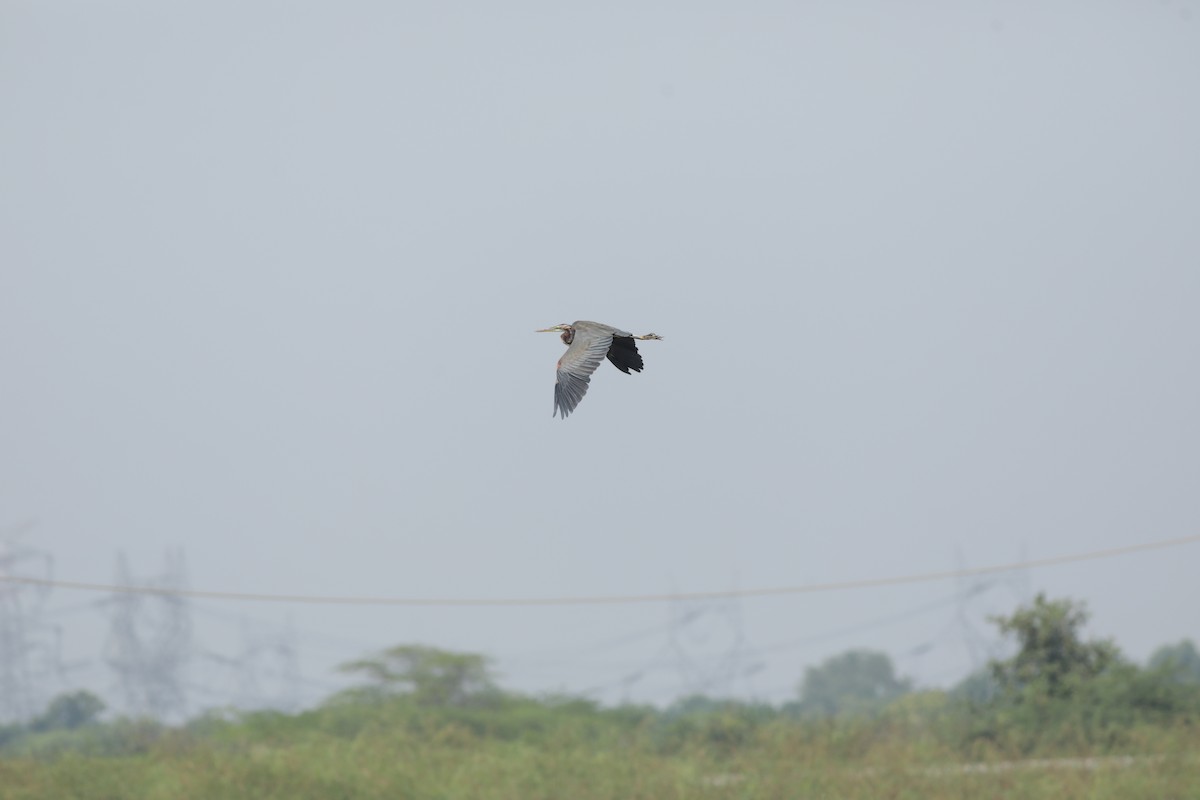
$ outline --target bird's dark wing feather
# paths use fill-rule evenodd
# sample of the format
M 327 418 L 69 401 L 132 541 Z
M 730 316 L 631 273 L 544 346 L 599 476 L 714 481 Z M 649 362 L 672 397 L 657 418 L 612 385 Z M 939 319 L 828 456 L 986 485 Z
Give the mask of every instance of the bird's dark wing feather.
M 577 330 L 575 338 L 558 363 L 555 390 L 555 411 L 564 419 L 573 412 L 587 391 L 590 377 L 609 351 L 613 336 L 608 333 L 591 333 L 582 336 L 582 331 Z
M 624 336 L 614 335 L 610 346 L 607 352 L 607 358 L 613 365 L 624 373 L 629 374 L 631 369 L 636 372 L 641 372 L 644 366 L 643 360 L 637 349 L 635 341 L 631 336 Z

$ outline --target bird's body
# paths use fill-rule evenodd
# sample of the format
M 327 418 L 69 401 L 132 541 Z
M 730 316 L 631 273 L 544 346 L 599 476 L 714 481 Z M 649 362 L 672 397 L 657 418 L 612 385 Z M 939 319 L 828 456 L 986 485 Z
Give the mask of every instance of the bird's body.
M 557 381 L 555 387 L 555 412 L 564 419 L 573 412 L 587 391 L 591 375 L 606 357 L 618 369 L 627 374 L 631 371 L 641 372 L 644 366 L 642 358 L 636 347 L 635 340 L 655 340 L 663 338 L 653 333 L 637 336 L 605 324 L 588 321 L 577 321 L 572 324 L 560 324 L 538 332 L 561 332 L 561 339 L 569 347 L 557 363 Z

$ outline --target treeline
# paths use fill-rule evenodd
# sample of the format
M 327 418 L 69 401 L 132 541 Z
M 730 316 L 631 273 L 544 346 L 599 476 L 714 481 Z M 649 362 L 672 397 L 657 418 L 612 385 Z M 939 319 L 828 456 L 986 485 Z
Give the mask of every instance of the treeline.
M 59 696 L 36 720 L 0 728 L 0 754 L 46 756 L 69 752 L 97 755 L 134 754 L 159 748 L 283 746 L 326 739 L 351 740 L 403 732 L 418 740 L 463 747 L 484 740 L 516 741 L 539 745 L 639 746 L 664 754 L 700 749 L 720 756 L 784 736 L 791 740 L 820 739 L 823 747 L 845 748 L 849 756 L 895 739 L 974 757 L 1117 752 L 1143 744 L 1156 733 L 1200 728 L 1200 655 L 1191 640 L 1160 648 L 1145 665 L 1132 663 L 1110 640 L 1085 640 L 1086 609 L 1081 604 L 1038 596 L 1033 603 L 993 622 L 1016 645 L 1013 657 L 996 661 L 950 690 L 914 690 L 911 682 L 896 675 L 891 660 L 883 653 L 854 649 L 806 670 L 796 700 L 780 706 L 689 697 L 665 709 L 631 705 L 608 707 L 574 697 L 528 697 L 498 687 L 487 657 L 406 644 L 342 666 L 361 681 L 356 688 L 337 694 L 318 707 L 298 713 L 213 711 L 174 728 L 146 720 L 102 720 L 103 703 L 88 691 Z

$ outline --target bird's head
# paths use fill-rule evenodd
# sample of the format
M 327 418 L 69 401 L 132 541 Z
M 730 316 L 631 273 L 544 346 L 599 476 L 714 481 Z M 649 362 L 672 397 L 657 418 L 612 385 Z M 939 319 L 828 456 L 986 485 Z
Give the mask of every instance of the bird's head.
M 561 332 L 561 338 L 564 343 L 568 345 L 572 343 L 575 330 L 573 326 L 564 323 L 545 329 L 541 329 L 536 332 Z

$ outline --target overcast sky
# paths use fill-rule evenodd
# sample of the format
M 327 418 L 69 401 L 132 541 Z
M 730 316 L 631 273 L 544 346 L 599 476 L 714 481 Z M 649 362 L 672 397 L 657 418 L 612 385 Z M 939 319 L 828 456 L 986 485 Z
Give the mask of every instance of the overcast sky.
M 35 522 L 13 545 L 52 553 L 57 578 L 111 583 L 122 550 L 136 578 L 161 574 L 168 549 L 183 550 L 192 589 L 292 594 L 502 598 L 690 592 L 868 579 L 1049 557 L 1200 533 L 1200 25 L 1196 0 L 1023 3 L 659 3 L 199 2 L 1 2 L 0 14 L 0 527 Z M 1112 636 L 1134 658 L 1200 631 L 1199 545 L 997 576 L 984 587 L 963 581 L 716 603 L 500 609 L 288 606 L 202 601 L 192 608 L 196 652 L 234 654 L 290 623 L 306 677 L 331 681 L 331 665 L 395 643 L 415 642 L 494 655 L 505 686 L 660 702 L 696 688 L 779 701 L 792 695 L 804 667 L 856 645 L 885 650 L 924 686 L 962 678 L 995 638 L 985 619 L 1041 591 L 1088 602 L 1094 635 Z M 550 418 L 559 339 L 533 330 L 579 318 L 665 336 L 640 345 L 647 369 L 628 377 L 603 364 L 570 420 Z M 113 681 L 101 662 L 108 623 L 94 593 L 57 589 L 45 607 L 83 681 L 110 695 Z M 218 680 L 198 655 L 191 685 Z

